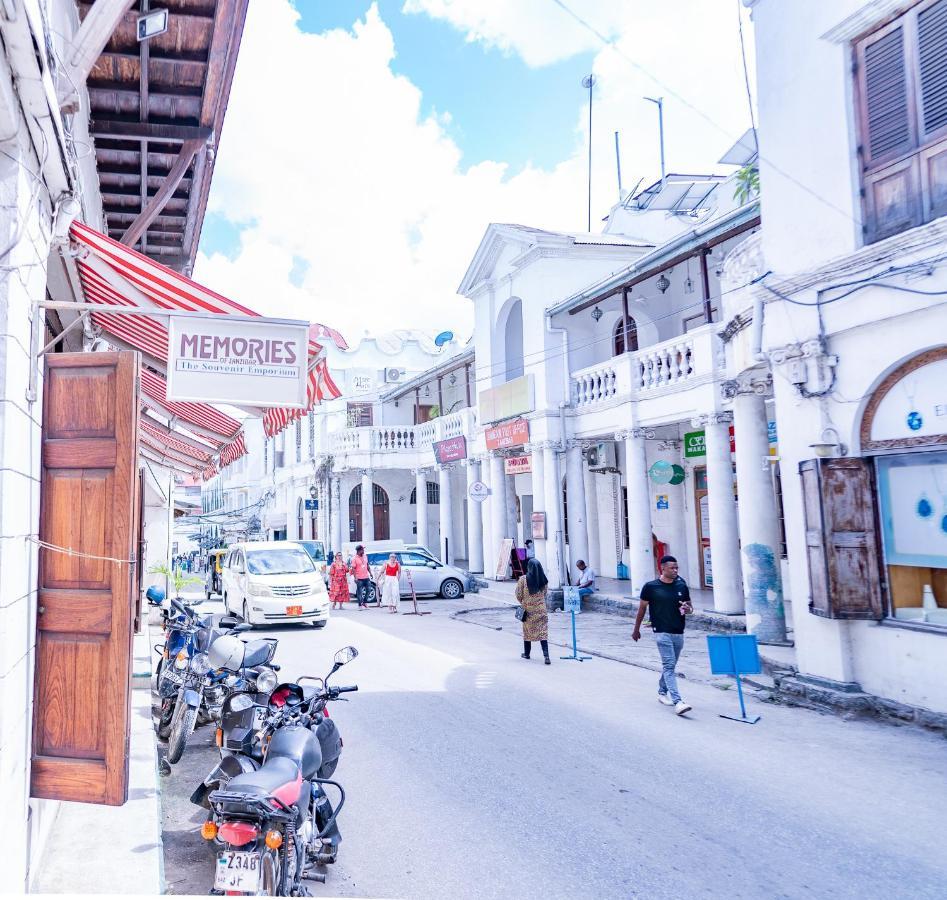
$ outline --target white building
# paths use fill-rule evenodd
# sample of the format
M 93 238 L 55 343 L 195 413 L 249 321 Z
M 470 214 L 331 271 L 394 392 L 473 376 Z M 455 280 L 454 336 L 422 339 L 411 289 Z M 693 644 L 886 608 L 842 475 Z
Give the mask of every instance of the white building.
M 916 719 L 944 724 L 947 711 L 947 467 L 947 219 L 947 80 L 943 73 L 946 0 L 913 3 L 896 0 L 779 3 L 774 0 L 744 1 L 751 6 L 756 35 L 763 230 L 728 259 L 725 308 L 731 364 L 741 385 L 771 375 L 775 391 L 797 658 L 800 671 L 815 685 L 857 690 L 917 709 Z

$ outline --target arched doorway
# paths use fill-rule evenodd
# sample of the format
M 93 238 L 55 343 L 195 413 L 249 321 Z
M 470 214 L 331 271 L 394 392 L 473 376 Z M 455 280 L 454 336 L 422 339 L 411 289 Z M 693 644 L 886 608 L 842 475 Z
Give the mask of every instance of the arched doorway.
M 627 352 L 634 352 L 638 350 L 638 342 L 637 325 L 633 317 L 629 316 L 627 322 L 627 328 L 623 328 L 624 322 L 620 317 L 615 326 L 613 334 L 613 339 L 614 355 L 619 356 Z
M 373 501 L 374 541 L 390 540 L 390 520 L 389 499 L 387 494 L 381 486 L 376 483 L 373 486 Z M 362 541 L 362 495 L 361 483 L 352 488 L 349 499 L 349 541 Z
M 304 526 L 304 503 L 302 498 L 300 497 L 297 503 L 297 535 L 299 539 L 305 539 Z
M 504 332 L 504 346 L 506 365 L 506 380 L 511 380 L 520 377 L 524 374 L 523 323 L 522 304 L 520 300 L 515 300 L 509 310 L 506 321 Z

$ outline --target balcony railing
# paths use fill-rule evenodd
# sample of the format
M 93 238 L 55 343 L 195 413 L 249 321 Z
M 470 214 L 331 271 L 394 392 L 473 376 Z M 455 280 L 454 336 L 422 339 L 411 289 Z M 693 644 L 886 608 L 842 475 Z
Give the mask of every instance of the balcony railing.
M 573 403 L 578 411 L 589 409 L 617 398 L 630 398 L 646 392 L 672 388 L 714 372 L 713 343 L 717 325 L 711 324 L 670 340 L 629 354 L 625 354 L 572 373 L 571 378 Z
M 414 426 L 367 426 L 346 428 L 331 435 L 331 448 L 334 453 L 354 453 L 358 452 L 381 453 L 409 452 L 430 449 L 434 442 L 463 435 L 473 438 L 477 424 L 476 409 L 469 408 Z

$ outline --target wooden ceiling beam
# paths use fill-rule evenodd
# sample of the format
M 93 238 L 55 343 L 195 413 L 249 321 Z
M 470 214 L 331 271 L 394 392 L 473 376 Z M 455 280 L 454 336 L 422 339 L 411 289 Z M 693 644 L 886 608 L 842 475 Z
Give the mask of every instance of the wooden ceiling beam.
M 183 50 L 171 51 L 165 51 L 154 47 L 150 52 L 150 58 L 152 62 L 156 62 L 178 64 L 207 65 L 207 55 L 205 51 L 187 51 Z M 102 53 L 102 57 L 111 57 L 138 62 L 139 54 L 135 51 L 123 51 L 107 49 Z
M 134 0 L 99 0 L 87 13 L 71 42 L 71 49 L 66 62 L 66 77 L 62 80 L 65 86 L 59 99 L 67 104 L 74 93 L 73 87 L 84 83 L 116 28 L 121 23 Z
M 213 139 L 213 129 L 205 126 L 196 126 L 98 118 L 92 120 L 91 132 L 94 137 L 132 139 L 171 143 L 200 142 L 205 143 Z
M 105 184 L 101 184 L 100 189 L 105 204 L 106 212 L 111 205 L 116 208 L 123 207 L 120 203 L 109 203 L 109 198 L 140 198 L 140 192 L 138 187 L 123 187 Z M 185 201 L 189 198 L 187 190 L 178 190 L 169 198 L 169 202 L 174 200 Z M 182 179 L 182 185 L 188 180 Z

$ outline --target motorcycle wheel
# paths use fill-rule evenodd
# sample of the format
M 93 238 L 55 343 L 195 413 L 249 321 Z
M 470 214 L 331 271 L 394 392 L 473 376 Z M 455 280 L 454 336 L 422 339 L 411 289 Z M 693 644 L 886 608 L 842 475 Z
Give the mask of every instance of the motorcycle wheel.
M 188 738 L 193 731 L 196 723 L 197 710 L 185 704 L 182 699 L 177 705 L 171 724 L 167 759 L 169 763 L 174 764 L 180 760 L 185 749 Z
M 275 896 L 279 895 L 280 885 L 280 861 L 279 854 L 275 851 L 268 850 L 263 853 L 261 864 L 261 870 L 260 893 L 265 896 Z

